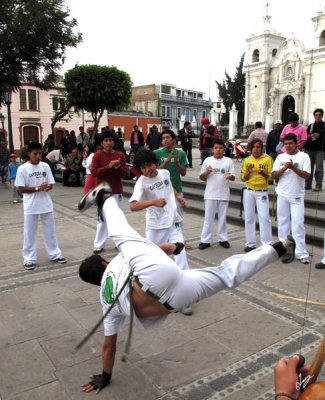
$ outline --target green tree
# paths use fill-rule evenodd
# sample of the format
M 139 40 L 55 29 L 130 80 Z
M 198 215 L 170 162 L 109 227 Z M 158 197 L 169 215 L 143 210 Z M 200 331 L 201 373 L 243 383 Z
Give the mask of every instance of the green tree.
M 58 77 L 57 72 L 64 62 L 66 47 L 75 47 L 82 39 L 82 34 L 73 32 L 77 22 L 74 18 L 70 18 L 69 10 L 64 4 L 64 0 L 1 0 L 0 5 L 0 95 L 5 91 L 18 89 L 22 81 L 32 83 L 42 88 L 47 88 L 54 84 Z
M 74 106 L 80 109 L 84 109 L 92 114 L 94 125 L 94 131 L 98 130 L 99 122 L 105 110 L 109 113 L 115 111 L 120 111 L 126 109 L 130 103 L 132 82 L 130 76 L 125 72 L 118 69 L 114 66 L 85 65 L 77 66 L 65 73 L 64 82 L 67 94 L 67 101 L 70 106 Z
M 216 82 L 219 93 L 219 96 L 223 103 L 226 109 L 226 114 L 223 118 L 224 122 L 229 123 L 229 111 L 234 103 L 236 108 L 239 111 L 238 116 L 238 123 L 241 127 L 244 123 L 244 114 L 245 92 L 245 76 L 243 72 L 244 54 L 241 57 L 239 64 L 236 68 L 235 74 L 233 78 L 225 71 L 225 78 L 221 83 L 217 81 Z

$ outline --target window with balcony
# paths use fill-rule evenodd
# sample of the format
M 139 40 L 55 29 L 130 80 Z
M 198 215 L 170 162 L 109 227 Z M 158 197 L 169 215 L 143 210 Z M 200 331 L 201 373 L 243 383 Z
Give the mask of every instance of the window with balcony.
M 176 90 L 176 96 L 179 96 L 180 98 L 181 94 L 181 90 Z
M 166 107 L 165 106 L 161 106 L 161 116 L 164 117 L 166 116 Z
M 202 93 L 198 93 L 198 99 L 203 99 L 203 94 Z

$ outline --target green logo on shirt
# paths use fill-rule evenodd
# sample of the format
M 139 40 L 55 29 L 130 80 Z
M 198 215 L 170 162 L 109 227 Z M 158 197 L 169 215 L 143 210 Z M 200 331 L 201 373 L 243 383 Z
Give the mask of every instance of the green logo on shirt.
M 103 292 L 103 297 L 105 302 L 109 304 L 111 304 L 113 303 L 115 298 L 114 291 L 113 282 L 113 278 L 110 276 L 109 275 L 106 279 Z

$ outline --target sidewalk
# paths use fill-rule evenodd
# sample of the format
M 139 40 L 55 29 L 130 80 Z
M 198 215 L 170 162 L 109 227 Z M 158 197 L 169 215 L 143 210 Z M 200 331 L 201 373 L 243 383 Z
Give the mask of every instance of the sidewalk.
M 272 293 L 290 296 L 304 300 L 309 286 L 309 300 L 325 303 L 324 280 L 325 272 L 296 262 L 287 266 L 279 262 L 266 268 L 250 280 L 236 289 L 222 292 L 213 297 L 194 305 L 194 314 L 188 317 L 178 314 L 171 314 L 161 330 L 147 333 L 134 331 L 129 360 L 123 364 L 120 359 L 127 334 L 127 323 L 119 336 L 118 351 L 111 385 L 98 395 L 82 393 L 80 387 L 90 375 L 101 371 L 101 347 L 103 339 L 102 326 L 80 351 L 75 352 L 75 346 L 100 318 L 99 289 L 81 281 L 77 274 L 80 261 L 91 253 L 95 230 L 95 210 L 91 209 L 80 215 L 75 206 L 81 194 L 81 188 L 67 188 L 57 183 L 52 194 L 54 202 L 57 233 L 67 264 L 58 266 L 47 259 L 40 229 L 39 236 L 38 266 L 33 272 L 23 270 L 21 253 L 23 225 L 22 204 L 12 204 L 10 190 L 4 185 L 0 185 L 1 226 L 0 241 L 1 256 L 0 269 L 0 382 L 0 399 L 5 400 L 72 400 L 88 399 L 133 400 L 211 400 L 215 399 L 242 400 L 273 399 L 273 366 L 278 358 L 300 352 L 309 361 L 325 331 L 324 312 L 322 306 L 308 305 L 304 322 L 305 303 L 281 298 Z M 242 251 L 244 236 L 243 228 L 229 225 L 230 249 L 224 249 L 215 244 L 205 251 L 197 250 L 203 221 L 201 216 L 185 213 L 185 235 L 194 247 L 187 254 L 192 268 L 218 264 L 225 258 Z M 144 212 L 131 213 L 125 200 L 124 209 L 131 224 L 144 234 Z M 117 253 L 113 245 L 109 240 L 103 257 L 111 258 Z M 195 152 L 195 168 L 187 173 L 194 179 L 199 170 L 198 159 Z M 319 261 L 323 249 L 314 248 L 314 263 Z

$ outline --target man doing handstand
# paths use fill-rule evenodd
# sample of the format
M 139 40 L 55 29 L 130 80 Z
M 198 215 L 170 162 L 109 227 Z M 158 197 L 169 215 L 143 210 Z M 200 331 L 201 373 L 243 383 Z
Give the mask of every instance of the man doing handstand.
M 234 287 L 245 281 L 261 269 L 281 257 L 283 263 L 290 263 L 294 258 L 295 243 L 291 236 L 272 245 L 264 245 L 244 255 L 235 255 L 223 261 L 219 266 L 187 270 L 181 270 L 177 265 L 161 248 L 139 235 L 128 223 L 122 211 L 119 207 L 114 197 L 109 197 L 109 187 L 105 184 L 101 184 L 82 198 L 79 203 L 79 210 L 83 211 L 95 203 L 102 210 L 102 214 L 107 225 L 108 236 L 114 241 L 119 253 L 109 264 L 99 256 L 93 256 L 85 260 L 80 266 L 79 275 L 84 281 L 101 286 L 101 301 L 104 314 L 114 301 L 123 284 L 131 274 L 132 285 L 126 285 L 111 311 L 104 319 L 104 331 L 105 337 L 102 352 L 102 360 L 103 370 L 102 374 L 95 375 L 89 383 L 82 385 L 83 391 L 88 392 L 97 389 L 97 393 L 110 383 L 115 357 L 117 336 L 126 317 L 130 315 L 130 306 L 132 301 L 134 323 L 138 327 L 146 330 L 159 327 L 165 320 L 170 312 L 177 312 L 202 299 L 209 297 L 223 289 Z M 171 244 L 163 246 L 169 254 L 177 250 L 176 245 Z

